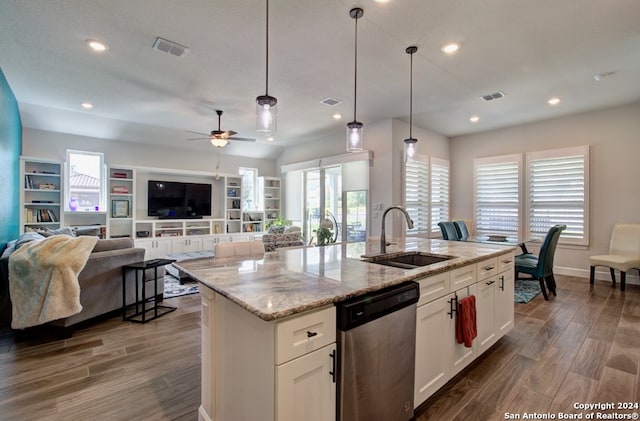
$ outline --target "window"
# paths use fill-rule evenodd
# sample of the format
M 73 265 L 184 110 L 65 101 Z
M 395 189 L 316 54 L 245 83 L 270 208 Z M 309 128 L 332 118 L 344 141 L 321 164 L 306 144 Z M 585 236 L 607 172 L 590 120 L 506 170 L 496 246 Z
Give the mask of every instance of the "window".
M 587 146 L 573 148 L 527 153 L 527 189 L 528 193 L 526 231 L 530 238 L 544 238 L 550 226 L 558 224 L 566 224 L 567 228 L 562 234 L 562 242 L 581 245 L 588 245 L 588 170 L 589 150 Z
M 475 164 L 475 183 L 474 187 L 475 205 L 475 230 L 478 235 L 496 234 L 519 238 L 520 212 L 520 171 L 522 158 L 520 154 L 476 159 Z
M 105 175 L 104 158 L 102 153 L 67 150 L 67 169 L 65 181 L 66 187 L 65 203 L 64 207 L 66 211 L 89 212 L 102 211 L 106 211 L 105 202 Z
M 416 234 L 429 232 L 429 183 L 426 181 L 429 180 L 429 167 L 427 162 L 417 159 L 405 162 L 405 207 L 414 223 L 414 229 L 407 229 L 407 233 Z
M 405 207 L 414 222 L 414 228 L 405 231 L 410 234 L 420 234 L 439 233 L 438 222 L 449 219 L 449 162 L 445 160 L 434 158 L 421 157 L 405 163 L 405 189 L 404 193 Z
M 561 242 L 565 244 L 588 245 L 588 216 L 589 202 L 588 198 L 589 150 L 587 146 L 526 153 L 526 168 L 522 169 L 522 154 L 475 159 L 475 225 L 477 234 L 500 234 L 518 238 L 544 238 L 551 225 L 566 224 L 568 228 L 562 233 Z
M 249 168 L 239 167 L 239 173 L 242 177 L 242 190 L 243 210 L 257 210 L 261 205 L 258 195 L 258 170 L 254 168 Z
M 440 233 L 438 222 L 449 220 L 449 161 L 431 157 L 431 200 L 430 206 L 431 212 L 431 233 Z

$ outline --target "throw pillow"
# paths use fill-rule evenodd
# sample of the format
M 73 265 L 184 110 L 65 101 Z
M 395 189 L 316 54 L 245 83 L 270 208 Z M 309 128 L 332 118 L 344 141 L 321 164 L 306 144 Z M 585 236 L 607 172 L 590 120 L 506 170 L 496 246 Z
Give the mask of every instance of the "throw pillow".
M 271 234 L 283 234 L 285 228 L 282 226 L 271 226 L 269 229 L 268 233 Z

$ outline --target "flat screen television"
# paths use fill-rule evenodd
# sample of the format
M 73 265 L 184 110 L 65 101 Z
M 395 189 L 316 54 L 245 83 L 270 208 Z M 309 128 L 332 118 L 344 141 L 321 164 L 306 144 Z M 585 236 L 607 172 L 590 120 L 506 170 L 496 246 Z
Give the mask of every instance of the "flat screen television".
M 148 216 L 156 216 L 162 218 L 199 218 L 203 216 L 211 216 L 211 208 L 212 188 L 211 184 L 178 182 L 172 181 L 148 180 Z

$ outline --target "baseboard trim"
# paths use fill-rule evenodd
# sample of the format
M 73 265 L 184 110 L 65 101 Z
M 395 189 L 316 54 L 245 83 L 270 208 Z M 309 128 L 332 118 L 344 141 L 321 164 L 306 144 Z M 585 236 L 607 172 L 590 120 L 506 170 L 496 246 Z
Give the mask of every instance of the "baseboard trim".
M 588 279 L 590 278 L 590 269 L 586 269 L 554 266 L 554 273 L 557 274 L 570 276 L 581 277 Z M 608 269 L 602 268 L 603 270 L 596 269 L 595 276 L 597 280 L 611 281 L 610 271 Z M 640 278 L 636 269 L 631 273 L 627 272 L 626 283 L 629 284 L 640 285 Z M 620 277 L 619 272 L 616 272 L 616 280 L 618 284 L 620 281 Z

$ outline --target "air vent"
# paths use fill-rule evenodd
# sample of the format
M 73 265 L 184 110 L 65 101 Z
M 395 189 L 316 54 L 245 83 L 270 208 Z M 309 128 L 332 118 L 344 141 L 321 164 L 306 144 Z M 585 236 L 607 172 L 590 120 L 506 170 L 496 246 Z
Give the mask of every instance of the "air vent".
M 485 101 L 491 101 L 497 99 L 502 98 L 506 95 L 505 94 L 503 91 L 500 91 L 486 95 L 483 95 L 481 98 Z
M 337 100 L 339 99 L 329 97 L 322 100 L 321 103 L 322 103 L 329 106 L 334 106 L 341 103 L 343 101 Z
M 184 56 L 189 50 L 189 48 L 171 41 L 158 37 L 154 43 L 153 48 L 163 52 L 171 54 L 175 56 L 180 57 Z

